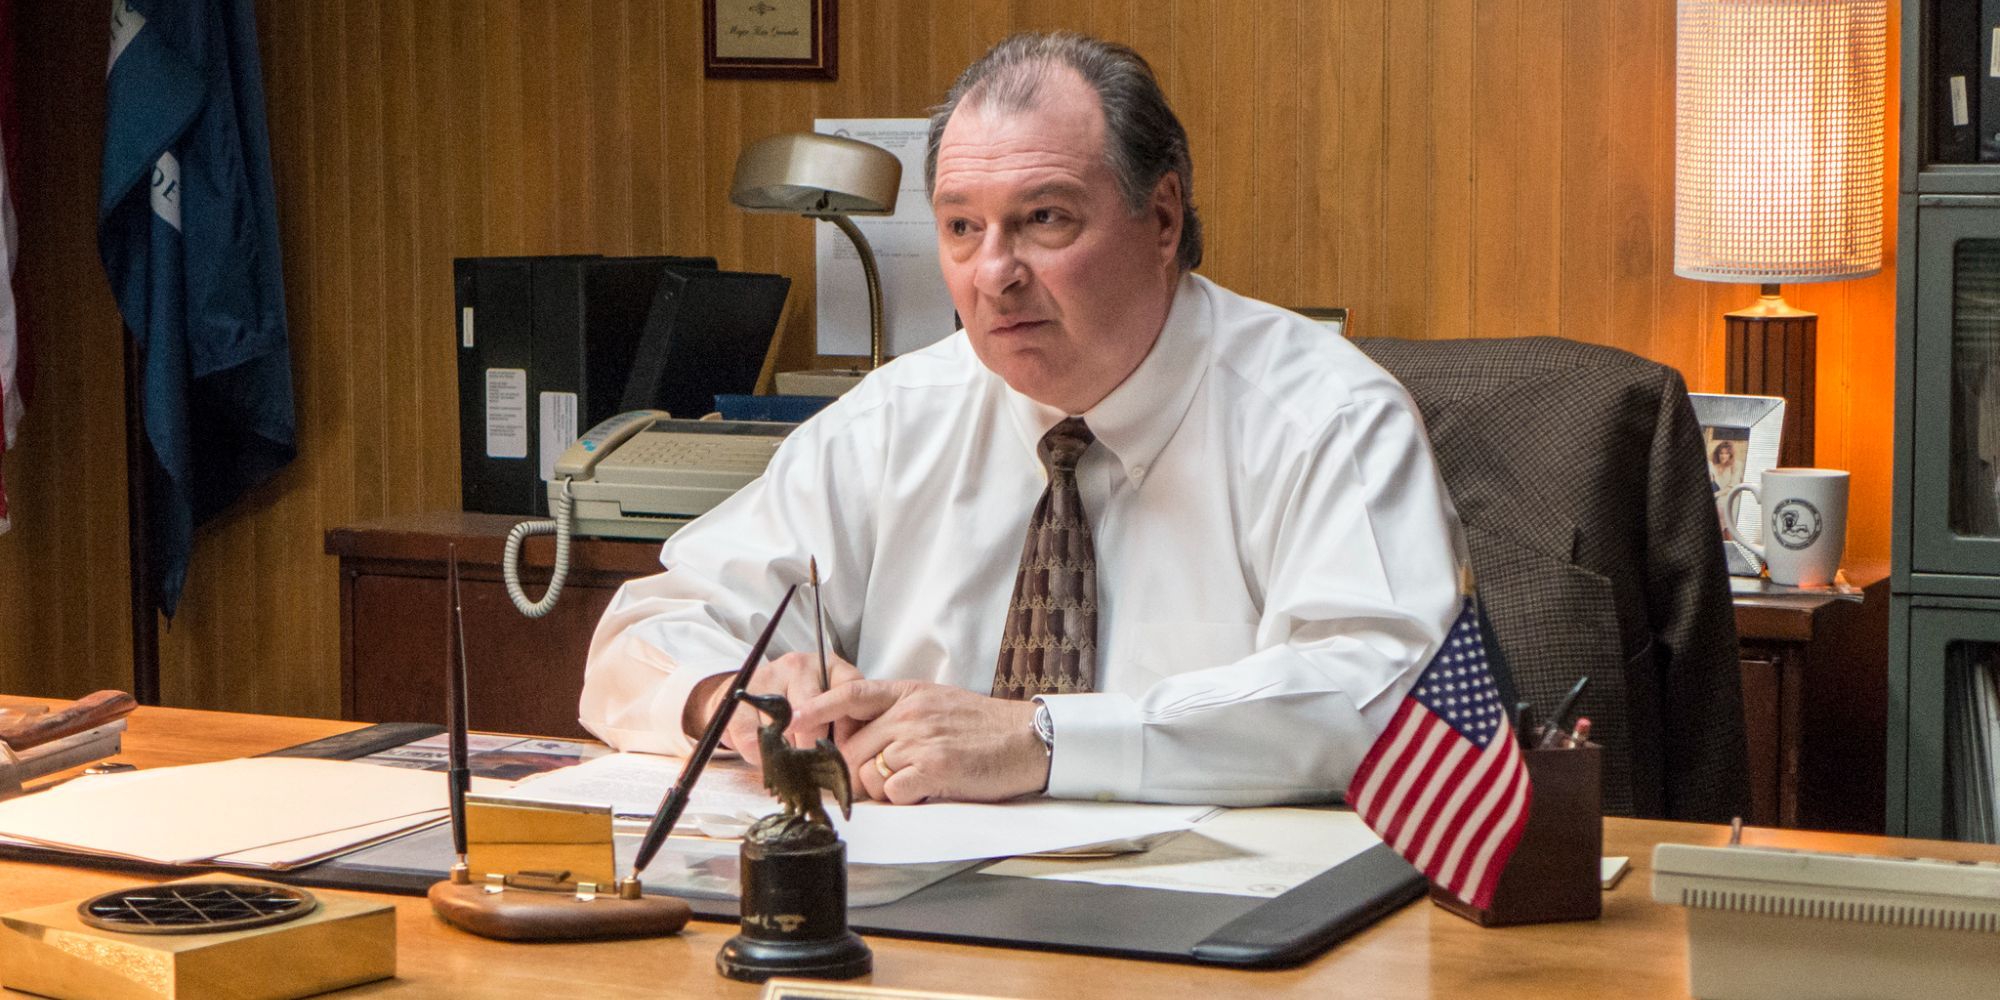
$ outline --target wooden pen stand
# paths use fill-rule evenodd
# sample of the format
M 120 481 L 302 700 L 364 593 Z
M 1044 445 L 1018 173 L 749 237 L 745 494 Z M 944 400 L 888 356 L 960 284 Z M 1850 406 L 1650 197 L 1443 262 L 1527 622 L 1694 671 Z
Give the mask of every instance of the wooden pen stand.
M 1602 899 L 1600 869 L 1602 852 L 1601 751 L 1595 744 L 1573 749 L 1537 749 L 1523 752 L 1533 790 L 1527 822 L 1512 858 L 1500 878 L 1489 909 L 1475 908 L 1433 884 L 1429 895 L 1435 904 L 1486 927 L 1593 919 L 1600 916 Z

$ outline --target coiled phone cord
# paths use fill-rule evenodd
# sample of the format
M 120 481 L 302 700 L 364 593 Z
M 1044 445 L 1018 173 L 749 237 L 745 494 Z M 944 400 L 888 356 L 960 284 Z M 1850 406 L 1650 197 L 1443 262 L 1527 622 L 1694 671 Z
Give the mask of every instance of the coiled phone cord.
M 571 479 L 564 478 L 560 494 L 553 499 L 552 520 L 520 522 L 511 529 L 506 539 L 502 560 L 503 577 L 509 597 L 520 612 L 529 619 L 539 619 L 553 609 L 560 595 L 569 567 L 569 547 L 572 528 L 572 512 Z M 556 536 L 556 547 L 550 581 L 540 601 L 529 601 L 522 587 L 518 570 L 519 551 L 524 538 L 552 533 Z

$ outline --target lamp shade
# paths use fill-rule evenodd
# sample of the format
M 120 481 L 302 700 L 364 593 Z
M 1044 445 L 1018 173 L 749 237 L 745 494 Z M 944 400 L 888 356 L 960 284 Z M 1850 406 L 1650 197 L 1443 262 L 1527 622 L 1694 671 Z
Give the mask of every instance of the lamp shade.
M 1675 199 L 1675 273 L 1683 277 L 1726 282 L 1780 284 L 1848 279 L 1872 274 L 1881 267 L 1887 0 L 1678 0 Z
M 901 163 L 895 155 L 878 146 L 847 138 L 804 132 L 770 136 L 744 149 L 738 158 L 730 196 L 732 203 L 748 211 L 817 215 L 887 215 L 894 210 L 901 177 Z

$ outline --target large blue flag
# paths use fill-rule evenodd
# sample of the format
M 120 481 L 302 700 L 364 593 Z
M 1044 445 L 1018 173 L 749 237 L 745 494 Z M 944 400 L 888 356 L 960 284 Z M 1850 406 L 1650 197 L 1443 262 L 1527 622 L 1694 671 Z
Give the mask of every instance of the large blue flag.
M 161 608 L 171 617 L 184 584 L 195 529 L 295 457 L 295 427 L 276 215 L 252 0 L 112 0 L 112 29 L 99 214 L 99 252 L 124 321 L 140 347 L 142 419 L 150 450 L 148 543 Z

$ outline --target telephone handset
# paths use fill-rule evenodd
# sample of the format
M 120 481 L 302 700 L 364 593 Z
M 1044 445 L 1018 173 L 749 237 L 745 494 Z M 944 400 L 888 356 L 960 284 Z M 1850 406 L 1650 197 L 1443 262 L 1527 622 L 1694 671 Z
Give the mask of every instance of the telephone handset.
M 607 418 L 573 442 L 555 462 L 548 485 L 551 520 L 518 523 L 507 536 L 502 567 L 508 593 L 518 610 L 529 618 L 540 618 L 554 607 L 567 573 L 571 533 L 662 539 L 761 475 L 772 454 L 795 424 L 765 422 L 674 419 L 661 410 L 632 410 Z M 536 534 L 555 534 L 556 550 L 550 582 L 540 601 L 529 601 L 519 583 L 517 560 L 522 540 Z
M 616 450 L 618 446 L 658 421 L 671 419 L 666 411 L 643 409 L 619 413 L 603 421 L 572 443 L 555 464 L 553 478 L 557 480 L 589 478 L 599 461 Z
M 523 615 L 531 619 L 545 616 L 556 604 L 567 575 L 569 543 L 574 523 L 572 485 L 576 478 L 588 478 L 600 460 L 613 453 L 618 445 L 658 421 L 668 419 L 667 412 L 656 410 L 634 410 L 612 416 L 586 432 L 569 446 L 555 463 L 550 492 L 551 520 L 523 522 L 510 529 L 502 557 L 503 577 L 510 600 Z M 530 602 L 521 586 L 518 570 L 519 547 L 528 536 L 552 533 L 556 536 L 556 550 L 549 584 L 540 600 Z

